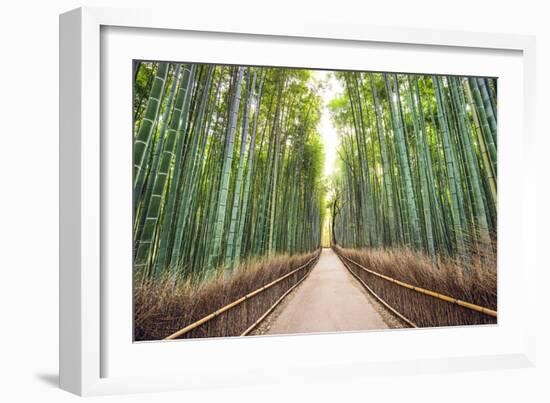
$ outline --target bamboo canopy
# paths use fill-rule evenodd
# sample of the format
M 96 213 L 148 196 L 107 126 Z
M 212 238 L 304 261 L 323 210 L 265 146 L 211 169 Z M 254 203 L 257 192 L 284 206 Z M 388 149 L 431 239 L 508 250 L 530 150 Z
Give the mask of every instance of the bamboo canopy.
M 327 110 L 321 95 L 323 86 L 311 70 L 297 69 L 155 62 L 137 63 L 134 97 L 134 229 L 134 268 L 144 280 L 170 273 L 184 279 L 203 280 L 220 273 L 228 277 L 243 260 L 314 251 L 322 244 L 333 243 L 349 248 L 374 247 L 403 247 L 422 251 L 436 259 L 440 254 L 459 258 L 467 269 L 470 251 L 494 247 L 497 219 L 497 80 L 488 78 L 359 72 L 331 72 L 331 77 L 339 82 L 342 90 L 332 100 L 327 108 L 339 139 L 336 150 L 324 150 L 319 128 L 320 116 Z M 323 177 L 323 161 L 326 153 L 337 154 L 336 171 L 329 177 Z
M 344 94 L 330 103 L 332 119 L 339 132 L 338 171 L 332 178 L 332 198 L 331 202 L 332 242 L 349 248 L 368 247 L 404 247 L 422 251 L 434 258 L 440 254 L 462 258 L 467 268 L 467 255 L 475 248 L 492 248 L 497 226 L 496 112 L 496 79 L 380 73 L 340 72 L 335 74 L 343 86 Z
M 266 257 L 276 253 L 295 254 L 313 251 L 321 244 L 321 230 L 326 212 L 324 207 L 325 187 L 322 178 L 323 152 L 317 128 L 321 104 L 316 85 L 312 85 L 311 72 L 306 70 L 196 64 L 140 62 L 136 73 L 134 97 L 134 269 L 144 279 L 156 278 L 169 272 L 181 278 L 201 281 L 219 273 L 230 275 L 243 259 Z

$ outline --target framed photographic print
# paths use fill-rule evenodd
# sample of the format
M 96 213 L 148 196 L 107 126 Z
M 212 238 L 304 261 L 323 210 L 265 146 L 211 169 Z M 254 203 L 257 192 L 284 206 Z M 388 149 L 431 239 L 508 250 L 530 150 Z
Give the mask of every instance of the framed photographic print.
M 60 380 L 63 388 L 79 394 L 101 394 L 268 382 L 271 373 L 289 380 L 296 374 L 319 380 L 327 368 L 339 374 L 383 372 L 391 373 L 528 366 L 533 348 L 528 313 L 533 301 L 533 267 L 525 235 L 535 226 L 526 189 L 533 166 L 530 160 L 534 44 L 530 37 L 472 33 L 380 28 L 333 23 L 271 24 L 179 17 L 152 11 L 93 9 L 77 9 L 61 16 L 60 267 Z

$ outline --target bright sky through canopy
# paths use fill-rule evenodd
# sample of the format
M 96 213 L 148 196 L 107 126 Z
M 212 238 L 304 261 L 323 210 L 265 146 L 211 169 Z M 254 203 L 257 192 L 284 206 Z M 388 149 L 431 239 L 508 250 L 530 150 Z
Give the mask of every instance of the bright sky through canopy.
M 320 133 L 324 146 L 325 153 L 324 170 L 325 177 L 330 176 L 334 171 L 338 141 L 337 133 L 331 122 L 328 103 L 338 95 L 342 93 L 343 89 L 340 83 L 332 73 L 328 71 L 323 71 L 319 70 L 313 72 L 315 78 L 324 83 L 325 83 L 324 87 L 321 91 L 322 102 L 321 118 L 318 129 Z

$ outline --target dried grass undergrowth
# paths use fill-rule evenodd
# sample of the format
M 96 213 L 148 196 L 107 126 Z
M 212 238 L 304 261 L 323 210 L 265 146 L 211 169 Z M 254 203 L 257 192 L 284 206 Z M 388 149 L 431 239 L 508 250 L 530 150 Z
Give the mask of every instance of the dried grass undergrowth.
M 476 253 L 469 256 L 470 262 L 466 271 L 458 261 L 440 258 L 433 264 L 429 256 L 406 249 L 346 249 L 336 246 L 335 251 L 371 270 L 410 284 L 495 310 L 497 309 L 497 282 L 496 255 L 490 247 L 486 253 Z M 377 294 L 391 306 L 420 327 L 452 326 L 497 323 L 495 318 L 431 297 L 389 282 L 350 264 L 349 267 Z
M 188 282 L 178 282 L 175 277 L 166 276 L 156 281 L 147 281 L 143 283 L 136 277 L 134 292 L 134 337 L 136 341 L 160 340 L 182 328 L 197 321 L 249 293 L 289 273 L 307 262 L 315 256 L 316 253 L 291 256 L 281 255 L 262 261 L 243 263 L 227 280 L 221 276 L 199 285 Z M 239 336 L 273 305 L 278 298 L 304 276 L 315 262 L 315 260 L 305 268 L 290 276 L 268 289 L 182 336 L 181 338 L 220 337 Z

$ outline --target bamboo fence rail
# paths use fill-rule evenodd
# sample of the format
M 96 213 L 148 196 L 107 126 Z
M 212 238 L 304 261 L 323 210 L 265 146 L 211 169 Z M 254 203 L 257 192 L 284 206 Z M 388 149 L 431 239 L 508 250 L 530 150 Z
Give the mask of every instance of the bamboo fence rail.
M 403 322 L 409 326 L 413 328 L 418 328 L 418 326 L 390 305 L 385 301 L 370 287 L 349 267 L 345 260 L 341 259 L 342 262 L 346 268 L 365 288 L 385 307 L 389 310 Z M 340 258 L 340 255 L 336 255 Z
M 373 275 L 400 286 L 406 288 L 410 289 L 419 293 L 463 307 L 495 318 L 497 317 L 497 311 L 471 303 L 442 294 L 406 283 L 393 278 L 374 271 L 367 268 L 347 257 L 336 252 L 339 257 L 344 259 L 365 271 Z
M 173 340 L 178 338 L 196 328 L 202 325 L 235 307 L 244 302 L 268 289 L 299 271 L 309 267 L 315 261 L 319 258 L 321 252 L 319 252 L 307 262 L 281 277 L 253 291 L 208 315 L 197 321 L 177 331 L 166 337 L 164 340 Z M 298 281 L 298 283 L 285 292 L 268 311 L 261 316 L 259 320 L 258 320 L 241 335 L 246 335 L 256 327 L 274 308 L 297 284 L 303 280 L 303 278 Z

